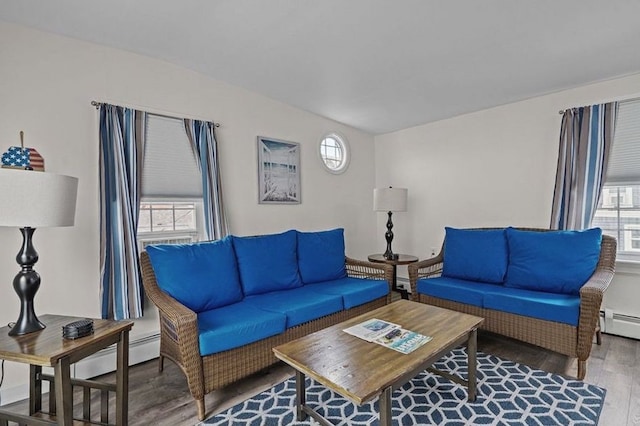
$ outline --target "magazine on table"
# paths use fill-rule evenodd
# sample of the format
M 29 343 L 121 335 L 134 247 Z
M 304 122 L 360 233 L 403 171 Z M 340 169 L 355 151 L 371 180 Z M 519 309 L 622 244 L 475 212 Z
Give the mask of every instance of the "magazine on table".
M 361 339 L 379 344 L 405 354 L 409 353 L 431 340 L 432 337 L 423 335 L 409 330 L 403 329 L 400 325 L 374 318 L 343 330 L 344 331 Z
M 378 338 L 400 327 L 399 325 L 382 320 L 374 318 L 343 330 L 344 331 L 355 336 L 370 342 L 374 341 Z
M 382 345 L 402 353 L 407 354 L 411 352 L 431 340 L 432 337 L 423 335 L 412 331 L 401 328 L 396 328 L 388 333 L 377 338 L 374 342 Z

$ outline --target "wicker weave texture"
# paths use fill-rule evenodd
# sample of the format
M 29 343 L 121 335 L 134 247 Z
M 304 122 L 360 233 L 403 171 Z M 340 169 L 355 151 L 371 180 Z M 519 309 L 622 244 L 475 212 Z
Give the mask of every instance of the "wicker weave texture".
M 230 350 L 202 357 L 199 348 L 197 314 L 181 304 L 159 288 L 154 271 L 147 253 L 143 252 L 140 256 L 140 261 L 144 288 L 149 299 L 158 307 L 160 315 L 160 358 L 166 357 L 176 363 L 185 374 L 190 392 L 198 404 L 198 416 L 202 421 L 205 416 L 204 395 L 256 372 L 279 361 L 272 353 L 273 347 L 377 308 L 391 302 L 391 290 L 393 279 L 393 265 L 380 264 L 348 258 L 344 259 L 348 277 L 377 279 L 386 281 L 389 288 L 388 295 L 365 304 L 311 321 L 289 329 L 281 334 Z
M 413 300 L 475 315 L 486 318 L 481 328 L 529 343 L 572 357 L 578 358 L 578 378 L 583 379 L 586 372 L 586 361 L 590 355 L 594 335 L 599 322 L 599 313 L 604 292 L 612 280 L 615 271 L 616 241 L 612 236 L 603 235 L 599 260 L 595 272 L 580 290 L 580 315 L 577 327 L 551 321 L 547 321 L 509 313 L 482 308 L 425 295 L 418 295 L 417 286 L 418 279 L 441 276 L 444 259 L 443 249 L 436 257 L 418 262 L 408 266 L 410 282 Z M 516 228 L 524 230 L 548 233 L 549 229 L 531 228 Z M 477 229 L 500 229 L 498 228 L 473 228 Z

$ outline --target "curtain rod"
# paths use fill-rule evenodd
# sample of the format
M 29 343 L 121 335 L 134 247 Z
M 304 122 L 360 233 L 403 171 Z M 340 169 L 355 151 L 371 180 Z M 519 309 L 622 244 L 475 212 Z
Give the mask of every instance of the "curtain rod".
M 158 116 L 173 119 L 182 119 L 186 117 L 179 117 L 166 114 L 159 113 L 153 112 L 148 112 L 147 110 L 147 113 Z M 92 102 L 91 100 L 91 105 L 95 107 L 97 110 L 103 103 L 104 102 L 100 102 L 93 100 Z M 220 123 L 216 122 L 212 122 L 216 128 L 220 127 Z
M 640 96 L 638 97 L 629 98 L 625 99 L 621 99 L 616 101 L 608 101 L 611 102 L 621 102 L 636 101 L 640 101 Z M 576 107 L 571 107 L 573 108 L 570 108 L 559 110 L 559 114 L 561 115 L 564 114 L 565 111 L 569 109 L 575 108 Z

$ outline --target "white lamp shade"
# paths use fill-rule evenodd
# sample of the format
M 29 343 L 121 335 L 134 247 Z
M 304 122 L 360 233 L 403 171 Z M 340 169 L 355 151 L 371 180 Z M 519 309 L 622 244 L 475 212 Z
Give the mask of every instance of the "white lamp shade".
M 402 212 L 407 211 L 407 200 L 408 190 L 405 188 L 394 188 L 391 187 L 387 188 L 374 188 L 374 200 L 373 205 L 375 211 L 396 212 Z
M 34 228 L 45 227 L 70 226 L 74 225 L 78 179 L 74 177 L 45 172 L 27 170 L 7 169 L 0 169 L 0 226 L 11 227 L 30 227 Z

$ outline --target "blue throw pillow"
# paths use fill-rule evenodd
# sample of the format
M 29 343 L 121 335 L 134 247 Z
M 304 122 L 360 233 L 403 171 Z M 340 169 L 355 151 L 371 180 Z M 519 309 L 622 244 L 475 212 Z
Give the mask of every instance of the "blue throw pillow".
M 226 237 L 218 241 L 181 245 L 152 245 L 146 247 L 159 287 L 181 303 L 197 313 L 240 301 L 243 297 L 236 261 L 231 239 Z
M 341 227 L 337 229 L 317 232 L 297 232 L 297 248 L 299 271 L 301 276 L 302 282 L 306 284 L 339 279 L 343 278 L 347 276 L 345 268 L 345 254 L 344 231 Z
M 443 276 L 474 281 L 493 283 L 503 283 L 507 269 L 508 253 L 505 229 L 487 230 L 459 229 L 445 227 L 446 232 L 444 248 Z
M 298 268 L 296 246 L 297 248 L 297 237 L 295 229 L 280 234 L 276 234 L 247 237 L 233 237 L 233 243 L 237 258 L 242 287 L 245 295 L 254 295 L 279 290 L 283 290 L 302 286 Z
M 580 289 L 595 271 L 599 259 L 602 234 L 601 228 L 597 228 L 581 231 L 551 231 L 547 232 L 525 231 L 510 228 L 506 231 L 509 247 L 509 264 L 505 286 L 554 293 L 578 295 Z

